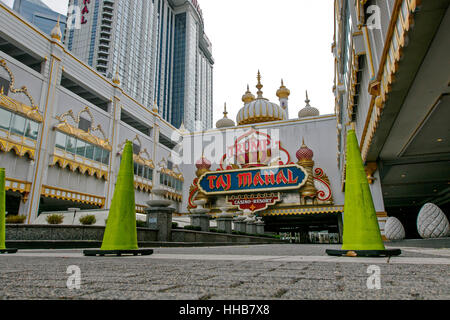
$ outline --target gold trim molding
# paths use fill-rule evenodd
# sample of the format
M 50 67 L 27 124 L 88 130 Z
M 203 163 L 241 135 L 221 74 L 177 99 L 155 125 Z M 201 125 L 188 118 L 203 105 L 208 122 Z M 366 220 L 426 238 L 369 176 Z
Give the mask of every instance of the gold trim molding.
M 134 185 L 136 190 L 143 191 L 141 192 L 151 193 L 153 186 L 144 182 L 142 182 L 136 181 L 136 176 L 135 178 Z
M 93 167 L 86 164 L 75 161 L 64 157 L 59 155 L 53 155 L 53 159 L 50 166 L 55 166 L 57 163 L 60 168 L 64 169 L 68 167 L 73 173 L 78 169 L 82 175 L 87 172 L 91 177 L 95 175 L 99 180 L 103 178 L 106 182 L 108 179 L 108 171 Z M 86 160 L 87 161 L 93 161 L 91 160 Z
M 137 163 L 155 170 L 155 166 L 151 157 L 147 150 L 148 149 L 144 149 L 139 152 L 139 154 L 133 154 L 133 161 Z M 142 143 L 138 135 L 136 135 L 136 136 L 132 141 L 133 143 L 136 142 L 138 146 L 142 149 Z M 123 143 L 118 146 L 119 151 L 117 155 L 121 155 L 123 153 L 123 149 L 127 141 L 126 139 Z
M 381 118 L 382 110 L 383 110 L 389 94 L 395 81 L 395 76 L 399 68 L 399 63 L 403 54 L 403 49 L 406 43 L 407 34 L 414 22 L 414 16 L 416 8 L 422 2 L 419 0 L 396 0 L 389 27 L 378 73 L 376 80 L 370 84 L 369 89 L 371 94 L 377 94 L 377 97 L 373 96 L 371 107 L 367 116 L 366 125 L 361 141 L 361 150 L 363 161 L 367 160 L 368 153 Z
M 262 213 L 262 216 L 278 216 L 301 215 L 309 215 L 318 214 L 337 213 L 341 213 L 345 210 L 343 206 L 334 206 L 332 207 L 323 207 L 301 208 L 281 209 L 277 209 L 269 210 L 264 213 Z
M 23 196 L 22 200 L 24 204 L 25 203 L 27 202 L 29 194 L 31 190 L 31 186 L 32 184 L 31 182 L 23 181 L 11 178 L 6 178 L 5 185 L 5 190 L 8 191 L 17 192 L 22 194 Z
M 0 137 L 0 151 L 7 152 L 11 152 L 9 151 L 14 150 L 15 154 L 21 158 L 28 154 L 29 159 L 34 160 L 35 158 L 35 148 L 34 148 L 25 144 L 25 138 L 23 136 L 20 142 L 16 141 L 12 141 L 11 139 Z M 4 129 L 0 131 L 4 132 Z
M 94 205 L 103 208 L 105 204 L 105 197 L 96 196 L 91 194 L 87 194 L 69 190 L 43 185 L 41 191 L 41 196 L 49 198 L 53 198 L 62 200 Z
M 43 123 L 43 116 L 39 112 L 37 107 L 31 107 L 24 104 L 20 102 L 5 95 L 2 87 L 0 90 L 0 105 L 6 109 L 10 110 L 11 112 L 20 114 L 27 118 L 39 123 Z
M 91 111 L 90 111 L 89 107 L 85 107 L 84 109 L 80 111 L 77 117 L 75 117 L 72 110 L 69 111 L 55 118 L 61 122 L 53 128 L 59 131 L 70 135 L 90 143 L 98 146 L 111 152 L 112 148 L 100 124 L 96 128 L 94 125 L 94 118 Z M 80 122 L 80 118 L 82 113 L 87 113 L 91 119 L 91 128 L 89 128 L 87 132 L 71 125 L 68 122 L 68 116 L 77 124 Z M 93 135 L 92 132 L 94 132 L 99 130 L 103 137 L 103 139 Z
M 6 60 L 2 59 L 0 61 L 0 65 L 8 74 L 10 78 L 10 83 L 9 90 L 13 93 L 22 93 L 29 99 L 31 106 L 32 109 L 38 109 L 37 105 L 36 105 L 34 100 L 30 94 L 29 95 L 28 89 L 26 86 L 22 86 L 22 88 L 20 89 L 15 89 L 15 80 L 14 76 L 12 72 L 7 65 Z
M 180 181 L 184 182 L 184 177 L 181 171 L 178 166 L 179 165 L 174 165 L 173 168 L 173 170 L 171 170 L 167 168 L 168 164 L 168 159 L 167 161 L 164 157 L 158 164 L 159 169 L 157 170 L 161 173 L 166 174 Z M 169 158 L 170 160 L 170 155 Z
M 136 213 L 145 214 L 145 210 L 147 207 L 146 205 L 142 205 L 136 204 L 135 207 Z

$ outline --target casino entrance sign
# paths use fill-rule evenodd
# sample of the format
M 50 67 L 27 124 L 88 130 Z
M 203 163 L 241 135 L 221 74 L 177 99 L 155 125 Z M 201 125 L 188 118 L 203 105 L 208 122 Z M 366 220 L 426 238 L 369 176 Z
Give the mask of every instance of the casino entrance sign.
M 281 166 L 253 168 L 211 172 L 206 173 L 199 178 L 198 183 L 199 189 L 206 195 L 221 195 L 247 193 L 262 192 L 275 192 L 299 189 L 305 184 L 308 178 L 307 172 L 302 166 L 295 164 Z
M 313 151 L 306 146 L 304 142 L 295 154 L 298 162 L 293 163 L 291 156 L 279 139 L 274 139 L 266 133 L 251 129 L 236 139 L 232 146 L 227 146 L 227 151 L 222 157 L 216 170 L 211 169 L 213 163 L 203 156 L 195 164 L 197 171 L 189 190 L 188 209 L 193 209 L 197 207 L 193 200 L 206 200 L 206 206 L 211 209 L 212 214 L 220 213 L 224 206 L 244 211 L 261 212 L 261 216 L 268 214 L 274 210 L 298 210 L 303 207 L 314 207 L 327 212 L 326 206 L 334 205 L 329 179 L 321 168 L 314 168 Z

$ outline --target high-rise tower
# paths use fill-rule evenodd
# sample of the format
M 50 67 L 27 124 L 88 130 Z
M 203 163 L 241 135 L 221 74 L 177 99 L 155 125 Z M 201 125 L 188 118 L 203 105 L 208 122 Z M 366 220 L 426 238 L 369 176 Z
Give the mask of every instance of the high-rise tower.
M 163 118 L 178 128 L 183 123 L 188 130 L 200 130 L 212 127 L 213 58 L 211 44 L 204 32 L 204 24 L 201 10 L 196 0 L 185 1 L 179 0 L 155 0 L 149 1 L 127 0 L 70 0 L 68 5 L 80 8 L 81 16 L 81 29 L 72 28 L 66 31 L 66 46 L 78 57 L 107 77 L 112 78 L 118 70 L 124 91 L 152 110 L 155 101 Z

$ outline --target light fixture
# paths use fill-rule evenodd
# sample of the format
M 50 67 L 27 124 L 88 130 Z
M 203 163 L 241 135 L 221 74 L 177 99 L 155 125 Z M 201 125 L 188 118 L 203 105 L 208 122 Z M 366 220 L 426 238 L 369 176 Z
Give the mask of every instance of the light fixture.
M 438 137 L 437 142 L 443 142 L 444 139 L 440 138 L 439 139 Z
M 405 178 L 406 176 L 406 174 L 402 174 L 401 177 L 401 178 Z

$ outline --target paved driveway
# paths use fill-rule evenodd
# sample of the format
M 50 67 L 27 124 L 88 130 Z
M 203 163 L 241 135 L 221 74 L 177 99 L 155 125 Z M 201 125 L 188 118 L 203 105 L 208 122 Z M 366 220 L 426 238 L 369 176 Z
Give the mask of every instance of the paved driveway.
M 151 300 L 170 299 L 196 300 L 263 299 L 299 300 L 314 299 L 450 299 L 450 249 L 403 247 L 403 256 L 387 259 L 348 258 L 327 257 L 324 249 L 340 247 L 327 245 L 271 245 L 203 248 L 158 248 L 153 255 L 146 257 L 83 257 L 81 250 L 21 250 L 18 254 L 0 256 L 0 299 L 147 299 Z M 68 289 L 68 283 L 72 287 L 77 287 L 76 279 L 80 280 L 78 289 Z M 376 279 L 378 271 L 380 275 L 378 285 Z M 75 277 L 79 270 L 79 278 Z

